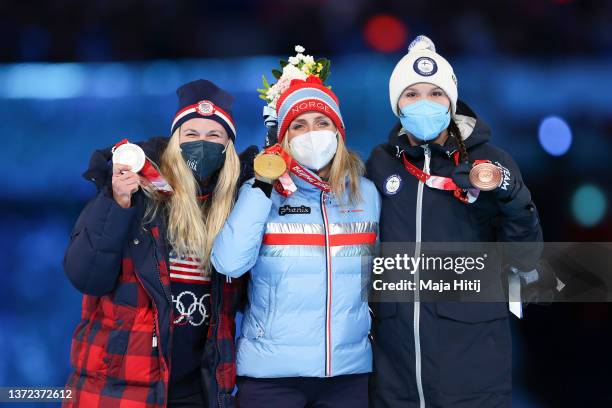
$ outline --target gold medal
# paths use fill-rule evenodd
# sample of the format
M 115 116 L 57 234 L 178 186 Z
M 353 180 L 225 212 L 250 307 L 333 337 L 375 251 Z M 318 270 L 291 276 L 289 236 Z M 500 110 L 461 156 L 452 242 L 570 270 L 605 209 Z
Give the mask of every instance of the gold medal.
M 481 163 L 474 166 L 469 173 L 469 180 L 472 185 L 482 191 L 490 191 L 500 186 L 502 179 L 502 174 L 500 169 L 495 165 L 491 163 Z
M 254 162 L 254 170 L 258 177 L 267 181 L 272 182 L 276 180 L 286 172 L 287 166 L 284 160 L 278 154 L 267 154 L 263 153 L 255 157 Z

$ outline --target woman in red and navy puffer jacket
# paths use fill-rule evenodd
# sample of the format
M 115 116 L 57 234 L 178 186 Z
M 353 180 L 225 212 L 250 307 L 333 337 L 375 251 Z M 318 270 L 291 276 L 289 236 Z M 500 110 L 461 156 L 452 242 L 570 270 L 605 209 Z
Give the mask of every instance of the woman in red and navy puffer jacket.
M 159 164 L 160 173 L 172 190 L 172 194 L 158 193 L 159 179 L 152 185 L 128 166 L 116 163 L 111 166 L 112 149 L 96 151 L 84 176 L 97 185 L 98 192 L 82 212 L 72 233 L 63 268 L 72 283 L 83 294 L 82 319 L 74 333 L 70 358 L 73 371 L 66 386 L 72 390 L 72 398 L 65 406 L 94 407 L 234 407 L 232 392 L 235 384 L 234 317 L 242 296 L 243 281 L 238 278 L 229 282 L 211 267 L 209 260 L 212 243 L 233 206 L 237 184 L 251 176 L 252 170 L 240 162 L 251 163 L 258 149 L 251 147 L 239 157 L 234 149 L 235 131 L 230 109 L 233 98 L 209 81 L 198 80 L 178 88 L 179 108 L 174 120 L 170 138 L 156 138 L 140 145 L 149 160 Z

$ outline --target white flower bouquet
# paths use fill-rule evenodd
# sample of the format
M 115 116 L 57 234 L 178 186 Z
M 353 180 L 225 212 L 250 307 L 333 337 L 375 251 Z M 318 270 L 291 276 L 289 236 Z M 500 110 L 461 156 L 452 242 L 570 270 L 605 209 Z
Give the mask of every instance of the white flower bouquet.
M 275 78 L 278 81 L 271 86 L 264 75 L 262 76 L 263 88 L 258 89 L 259 97 L 265 101 L 270 108 L 275 109 L 276 102 L 282 93 L 289 87 L 292 80 L 296 79 L 305 80 L 308 76 L 313 75 L 319 77 L 324 84 L 330 73 L 330 61 L 324 58 L 316 60 L 310 55 L 304 55 L 305 48 L 299 45 L 295 46 L 296 55 L 280 61 L 280 70 L 276 69 L 272 70 L 272 74 Z

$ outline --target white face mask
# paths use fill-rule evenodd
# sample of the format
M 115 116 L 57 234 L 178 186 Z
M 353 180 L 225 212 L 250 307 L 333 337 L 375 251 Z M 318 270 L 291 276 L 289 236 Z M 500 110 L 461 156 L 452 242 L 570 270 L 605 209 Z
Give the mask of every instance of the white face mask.
M 320 130 L 305 133 L 294 137 L 290 142 L 291 154 L 295 160 L 306 168 L 317 171 L 326 166 L 331 161 L 335 154 L 337 149 L 337 137 L 336 132 L 329 130 Z

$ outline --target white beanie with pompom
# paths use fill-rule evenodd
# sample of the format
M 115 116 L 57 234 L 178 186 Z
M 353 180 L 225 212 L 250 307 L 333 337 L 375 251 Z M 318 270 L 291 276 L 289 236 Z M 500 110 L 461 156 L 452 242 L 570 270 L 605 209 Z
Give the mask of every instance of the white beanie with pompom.
M 391 106 L 395 115 L 399 117 L 398 104 L 399 99 L 403 91 L 408 87 L 417 83 L 430 83 L 439 87 L 444 91 L 449 98 L 451 103 L 451 114 L 454 115 L 456 111 L 456 105 L 458 94 L 457 85 L 457 81 L 452 68 L 448 61 L 436 52 L 434 43 L 427 37 L 423 35 L 419 35 L 410 45 L 408 49 L 408 53 L 398 62 L 393 71 L 389 83 L 389 93 Z

